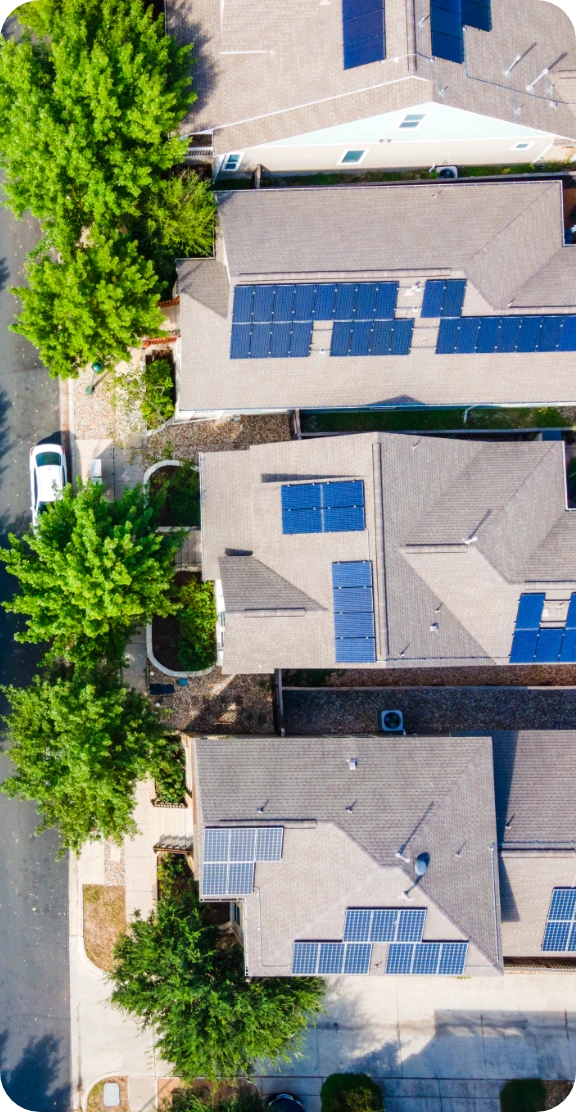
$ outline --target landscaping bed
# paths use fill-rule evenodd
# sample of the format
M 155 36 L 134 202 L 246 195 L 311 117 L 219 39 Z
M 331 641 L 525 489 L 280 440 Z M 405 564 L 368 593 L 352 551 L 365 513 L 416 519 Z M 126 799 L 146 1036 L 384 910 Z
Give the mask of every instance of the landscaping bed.
M 546 1112 L 561 1105 L 571 1094 L 573 1087 L 573 1083 L 569 1081 L 549 1081 L 536 1079 L 518 1079 L 508 1082 L 501 1091 L 500 1103 L 502 1112 Z
M 83 885 L 83 936 L 86 953 L 90 960 L 101 969 L 109 971 L 113 964 L 113 949 L 120 935 L 124 933 L 126 928 L 125 891 L 124 886 L 96 885 Z
M 118 1083 L 120 1091 L 120 1104 L 118 1107 L 118 1112 L 130 1112 L 130 1107 L 128 1101 L 128 1090 L 127 1077 L 121 1076 L 113 1075 L 97 1083 L 91 1089 L 87 1099 L 87 1112 L 109 1112 L 105 1105 L 103 1100 L 104 1090 L 104 1085 L 109 1082 Z
M 532 430 L 552 428 L 573 429 L 576 425 L 576 408 L 568 407 L 530 407 L 500 408 L 496 407 L 448 408 L 404 408 L 373 410 L 324 411 L 302 410 L 300 416 L 302 433 L 379 431 L 400 432 L 510 430 Z
M 176 395 L 174 358 L 172 352 L 168 350 L 160 353 L 150 353 L 146 355 L 145 365 L 142 374 L 142 394 L 140 402 L 140 408 L 143 419 L 149 429 L 157 428 L 174 416 Z
M 167 463 L 153 472 L 148 481 L 150 491 L 153 496 L 158 495 L 163 498 L 159 521 L 160 527 L 198 527 L 200 523 L 200 488 L 199 473 L 189 460 L 180 466 Z
M 208 421 L 195 421 L 172 425 L 147 438 L 141 450 L 142 465 L 144 470 L 157 462 L 170 459 L 197 461 L 200 451 L 225 451 L 247 449 L 253 444 L 287 441 L 291 439 L 291 424 L 289 414 L 263 414 L 259 415 L 245 415 Z
M 175 574 L 174 583 L 180 608 L 177 613 L 166 618 L 154 617 L 152 624 L 152 644 L 154 655 L 159 665 L 173 671 L 199 671 L 211 667 L 216 661 L 216 640 L 215 636 L 216 614 L 213 583 L 202 582 L 199 575 L 186 571 Z

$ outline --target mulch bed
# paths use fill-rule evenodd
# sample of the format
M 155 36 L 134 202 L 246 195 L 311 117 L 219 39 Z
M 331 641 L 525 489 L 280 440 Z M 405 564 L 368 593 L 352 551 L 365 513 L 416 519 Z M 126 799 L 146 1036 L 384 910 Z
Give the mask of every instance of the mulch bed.
M 152 623 L 152 642 L 154 654 L 159 663 L 169 669 L 176 671 L 184 671 L 179 661 L 178 648 L 180 637 L 180 624 L 177 615 L 171 615 L 165 618 L 154 616 Z M 176 574 L 173 581 L 176 588 L 180 588 L 195 577 L 192 573 L 183 571 Z M 161 679 L 154 682 L 162 682 Z
M 162 701 L 164 706 L 171 710 L 170 725 L 179 730 L 201 736 L 206 734 L 239 735 L 271 735 L 275 733 L 274 725 L 271 677 L 245 674 L 223 675 L 220 667 L 216 666 L 204 676 L 190 677 L 186 687 L 176 686 L 174 694 L 166 697 Z M 150 682 L 175 682 L 156 668 Z
M 165 459 L 191 460 L 197 462 L 199 452 L 212 451 L 247 450 L 253 444 L 291 440 L 290 416 L 286 414 L 273 415 L 267 414 L 224 418 L 219 420 L 185 423 L 171 426 L 147 437 L 141 451 L 142 464 L 144 469 Z

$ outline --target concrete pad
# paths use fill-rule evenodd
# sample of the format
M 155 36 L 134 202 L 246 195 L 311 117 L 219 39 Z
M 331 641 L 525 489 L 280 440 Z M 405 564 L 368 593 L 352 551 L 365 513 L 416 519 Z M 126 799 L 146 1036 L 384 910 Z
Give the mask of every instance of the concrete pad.
M 133 1075 L 128 1076 L 128 1101 L 131 1112 L 149 1112 L 157 1107 L 157 1088 L 156 1077 L 153 1075 Z
M 93 438 L 82 439 L 78 438 L 75 442 L 75 459 L 76 467 L 83 482 L 87 482 L 90 477 L 90 465 L 92 460 L 100 459 L 102 464 L 102 482 L 105 490 L 112 490 L 114 485 L 114 448 L 112 439 L 102 438 L 103 439 Z
M 92 842 L 85 845 L 81 853 L 82 884 L 105 884 L 105 867 L 104 842 Z
M 147 680 L 147 657 L 145 633 L 135 635 L 129 642 L 125 651 L 125 655 L 128 661 L 128 666 L 123 669 L 123 681 L 141 693 L 146 694 L 148 689 Z

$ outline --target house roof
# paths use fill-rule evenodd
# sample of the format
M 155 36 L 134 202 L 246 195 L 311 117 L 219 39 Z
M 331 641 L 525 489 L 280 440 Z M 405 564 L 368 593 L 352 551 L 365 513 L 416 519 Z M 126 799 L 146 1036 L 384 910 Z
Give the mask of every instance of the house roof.
M 535 0 L 518 0 L 513 6 L 504 0 L 492 0 L 493 29 L 488 33 L 467 27 L 465 31 L 465 66 L 431 57 L 429 6 L 426 0 L 385 0 L 386 60 L 347 70 L 343 68 L 341 6 L 337 4 L 318 5 L 317 0 L 293 0 L 289 10 L 271 0 L 252 0 L 248 11 L 243 0 L 229 0 L 221 7 L 208 0 L 167 0 L 166 11 L 167 30 L 182 44 L 194 43 L 192 77 L 198 97 L 182 127 L 186 134 L 214 129 L 216 153 L 246 148 L 432 101 L 564 136 L 574 136 L 574 75 L 576 56 L 573 26 L 568 16 L 556 5 Z M 537 76 L 553 66 L 549 75 L 529 88 Z M 306 44 L 313 44 L 313 52 L 307 55 Z
M 560 401 L 573 397 L 573 352 L 554 352 L 554 364 L 542 375 L 542 353 L 446 355 L 435 352 L 439 321 L 420 316 L 426 278 L 467 278 L 464 315 L 572 311 L 576 300 L 576 246 L 563 246 L 562 187 L 560 181 L 481 183 L 471 181 L 451 184 L 414 184 L 221 192 L 218 199 L 221 234 L 220 259 L 178 262 L 182 348 L 178 403 L 179 411 L 225 409 L 229 410 L 415 403 L 437 404 Z M 414 319 L 414 332 L 409 355 L 331 357 L 329 323 L 314 331 L 310 355 L 300 358 L 230 359 L 234 285 L 256 282 L 356 281 L 369 279 L 397 280 L 399 286 L 396 317 Z
M 562 442 L 490 442 L 376 433 L 255 446 L 243 453 L 207 453 L 202 456 L 203 521 L 203 572 L 206 579 L 222 578 L 227 617 L 223 668 L 228 672 L 270 671 L 278 667 L 334 667 L 335 657 L 331 566 L 341 560 L 370 560 L 373 565 L 376 637 L 376 667 L 508 663 L 520 593 L 542 589 L 551 608 L 549 622 L 563 624 L 571 591 L 576 589 L 576 548 L 571 543 L 573 514 L 566 509 L 564 452 Z M 282 481 L 345 477 L 364 481 L 366 529 L 355 532 L 283 535 L 280 505 Z M 254 560 L 254 574 L 246 574 L 247 560 Z
M 395 870 L 402 867 L 410 884 L 415 882 L 412 863 L 423 851 L 431 856 L 428 870 L 418 885 L 418 894 L 428 897 L 494 964 L 499 965 L 498 914 L 494 904 L 496 878 L 493 869 L 496 836 L 491 739 L 472 737 L 455 740 L 424 738 L 302 738 L 266 739 L 260 738 L 194 739 L 203 826 L 248 822 L 257 825 L 263 821 L 258 809 L 264 804 L 265 823 L 316 824 L 316 852 L 323 856 L 323 839 L 329 837 L 328 826 L 336 826 L 379 866 Z M 322 917 L 322 895 L 306 883 L 306 865 L 303 861 L 298 901 Z M 294 899 L 294 891 L 282 887 L 281 876 L 275 887 L 274 914 L 282 924 Z M 375 895 L 365 890 L 362 902 L 370 907 Z M 257 876 L 264 905 L 267 891 Z M 355 879 L 352 875 L 342 880 L 352 889 Z M 348 758 L 356 757 L 357 769 L 351 771 Z
M 503 848 L 532 849 L 572 847 L 576 846 L 576 817 L 573 798 L 573 786 L 576 776 L 576 731 L 547 730 L 543 731 L 494 732 L 494 776 L 499 845 Z

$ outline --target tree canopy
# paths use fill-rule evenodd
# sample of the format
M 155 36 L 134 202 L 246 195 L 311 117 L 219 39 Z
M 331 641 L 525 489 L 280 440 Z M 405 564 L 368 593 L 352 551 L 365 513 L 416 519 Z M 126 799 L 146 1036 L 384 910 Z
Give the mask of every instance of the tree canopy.
M 150 774 L 173 793 L 182 779 L 180 739 L 169 734 L 165 725 L 147 700 L 137 692 L 119 683 L 115 674 L 105 670 L 96 670 L 87 676 L 76 670 L 72 677 L 36 676 L 29 688 L 4 688 L 12 711 L 5 719 L 12 739 L 9 755 L 16 770 L 0 787 L 7 795 L 36 801 L 42 820 L 38 832 L 55 825 L 59 827 L 62 854 L 66 849 L 79 851 L 85 842 L 98 838 L 112 838 L 120 842 L 123 836 L 138 833 L 133 817 L 135 782 Z
M 157 906 L 146 921 L 136 916 L 128 933 L 120 939 L 115 949 L 115 965 L 110 977 L 113 984 L 112 1002 L 146 1026 L 154 1027 L 159 1054 L 174 1065 L 175 1073 L 185 1081 L 204 1076 L 211 1078 L 236 1076 L 239 1072 L 250 1073 L 255 1059 L 285 1056 L 296 1049 L 308 1023 L 321 1011 L 324 987 L 320 978 L 245 978 L 243 951 L 232 935 L 223 935 L 218 927 L 209 924 L 186 864 L 175 858 L 164 858 L 159 871 L 160 893 Z
M 10 547 L 0 553 L 9 573 L 19 578 L 20 591 L 11 602 L 3 603 L 7 610 L 27 616 L 26 629 L 15 637 L 24 642 L 51 642 L 51 654 L 75 661 L 106 659 L 110 663 L 120 664 L 126 642 L 134 629 L 155 615 L 166 616 L 172 612 L 175 604 L 171 597 L 171 582 L 175 572 L 174 555 L 182 540 L 180 533 L 160 534 L 154 531 L 158 518 L 158 506 L 140 486 L 127 491 L 117 502 L 108 502 L 100 484 L 88 483 L 75 494 L 68 486 L 62 498 L 49 506 L 40 516 L 37 529 L 30 530 L 22 539 L 9 535 Z

